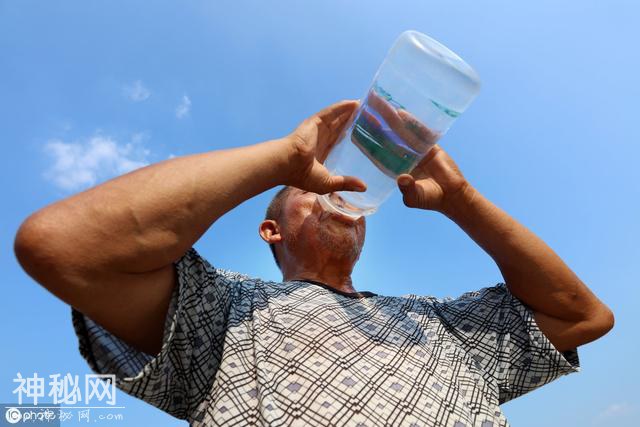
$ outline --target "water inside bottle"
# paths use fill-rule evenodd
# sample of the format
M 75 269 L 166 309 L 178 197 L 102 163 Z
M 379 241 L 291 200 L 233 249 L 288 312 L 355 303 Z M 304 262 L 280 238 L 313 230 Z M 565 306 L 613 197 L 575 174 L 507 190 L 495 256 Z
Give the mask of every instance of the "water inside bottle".
M 347 131 L 343 140 L 331 152 L 325 164 L 333 174 L 357 176 L 365 182 L 368 188 L 366 192 L 340 192 L 339 197 L 327 195 L 319 199 L 325 208 L 356 217 L 373 213 L 377 208 L 391 193 L 396 186 L 397 175 L 410 172 L 437 141 L 439 134 L 431 130 L 412 115 L 383 88 L 376 81 L 368 94 L 352 125 Z M 444 110 L 439 114 L 447 114 Z
M 380 112 L 366 102 L 353 126 L 351 134 L 351 142 L 366 156 L 374 163 L 381 172 L 392 178 L 412 169 L 422 154 L 409 146 L 387 123 Z

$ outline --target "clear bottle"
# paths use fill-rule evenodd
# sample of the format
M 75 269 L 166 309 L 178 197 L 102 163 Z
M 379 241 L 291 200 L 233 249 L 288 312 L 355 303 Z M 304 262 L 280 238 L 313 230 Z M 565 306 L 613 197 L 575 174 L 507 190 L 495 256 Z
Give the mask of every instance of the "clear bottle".
M 323 164 L 334 175 L 351 175 L 362 179 L 367 185 L 367 192 L 340 192 L 317 196 L 320 203 L 325 209 L 354 217 L 373 214 L 395 189 L 397 176 L 411 171 L 450 127 L 455 120 L 470 104 L 480 91 L 480 81 L 476 72 L 456 54 L 438 42 L 423 34 L 415 31 L 406 31 L 396 40 L 376 74 L 371 85 L 358 110 Z

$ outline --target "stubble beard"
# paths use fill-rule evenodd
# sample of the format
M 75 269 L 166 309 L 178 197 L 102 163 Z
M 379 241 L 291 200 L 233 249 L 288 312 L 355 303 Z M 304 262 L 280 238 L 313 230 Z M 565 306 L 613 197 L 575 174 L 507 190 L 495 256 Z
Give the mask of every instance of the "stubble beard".
M 320 226 L 318 229 L 318 239 L 322 246 L 330 253 L 331 253 L 333 258 L 344 258 L 352 260 L 354 262 L 358 259 L 362 248 L 355 227 L 346 227 L 342 230 L 336 228 L 330 229 L 325 226 Z

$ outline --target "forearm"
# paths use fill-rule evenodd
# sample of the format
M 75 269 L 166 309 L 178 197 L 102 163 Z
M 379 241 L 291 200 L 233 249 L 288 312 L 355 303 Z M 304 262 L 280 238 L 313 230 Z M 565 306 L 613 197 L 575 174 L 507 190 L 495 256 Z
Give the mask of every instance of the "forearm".
M 510 290 L 515 296 L 538 312 L 564 320 L 579 321 L 598 315 L 604 306 L 552 249 L 532 232 L 487 199 L 470 185 L 450 206 L 444 213 L 455 222 L 480 246 L 490 255 L 497 264 Z
M 286 169 L 287 147 L 282 139 L 240 148 L 209 152 L 171 159 L 126 174 L 46 207 L 30 217 L 21 228 L 36 229 L 48 241 L 40 256 L 66 260 L 78 269 L 132 273 L 148 272 L 165 266 L 180 257 L 218 218 L 244 201 L 283 182 Z

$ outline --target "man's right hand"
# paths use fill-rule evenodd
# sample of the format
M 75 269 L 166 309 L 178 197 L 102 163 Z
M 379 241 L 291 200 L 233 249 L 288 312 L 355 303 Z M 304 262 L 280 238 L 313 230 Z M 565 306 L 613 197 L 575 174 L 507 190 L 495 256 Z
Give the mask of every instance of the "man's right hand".
M 355 101 L 345 101 L 331 106 L 307 119 L 292 133 L 284 138 L 237 148 L 187 155 L 159 162 L 120 176 L 45 207 L 27 218 L 18 231 L 15 242 L 16 256 L 26 272 L 47 289 L 135 348 L 154 355 L 161 347 L 167 309 L 177 282 L 173 263 L 181 257 L 217 219 L 243 202 L 275 186 L 284 184 L 319 193 L 346 190 L 364 190 L 362 181 L 348 177 L 333 177 L 322 164 L 358 105 Z
M 336 191 L 366 191 L 366 185 L 361 179 L 350 176 L 332 176 L 323 164 L 333 146 L 338 142 L 343 130 L 359 106 L 358 101 L 347 100 L 333 104 L 303 121 L 292 133 L 285 138 L 290 147 L 289 164 L 285 184 L 319 194 L 324 194 Z

